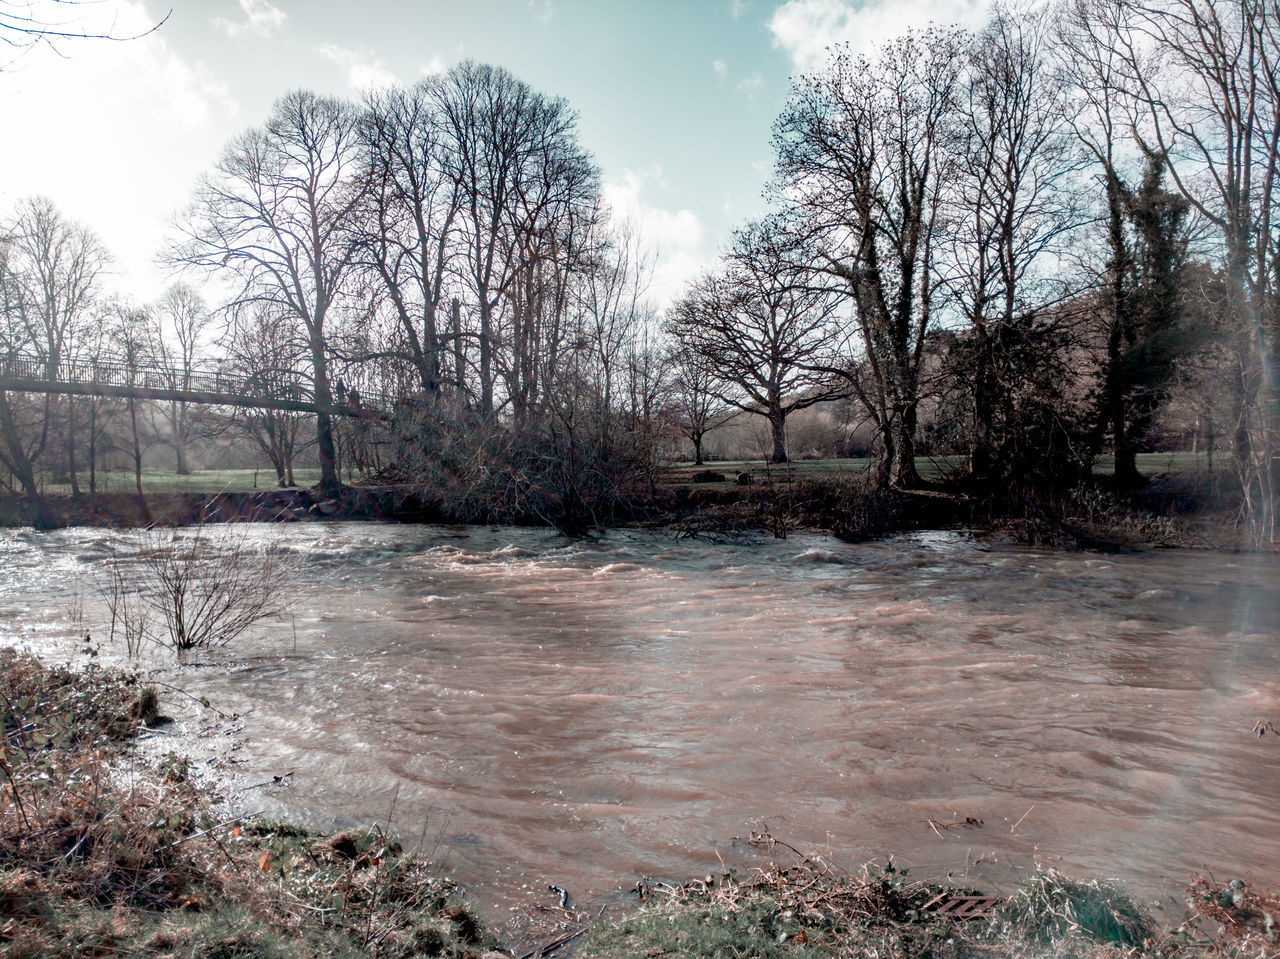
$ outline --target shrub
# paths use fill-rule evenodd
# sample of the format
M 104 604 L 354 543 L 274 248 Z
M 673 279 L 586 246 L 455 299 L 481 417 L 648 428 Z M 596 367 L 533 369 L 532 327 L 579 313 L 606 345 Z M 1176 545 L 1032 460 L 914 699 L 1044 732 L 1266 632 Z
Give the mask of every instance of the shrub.
M 111 638 L 122 637 L 131 658 L 147 640 L 180 652 L 226 646 L 252 625 L 287 609 L 284 590 L 294 573 L 293 565 L 282 554 L 254 546 L 236 523 L 215 527 L 198 526 L 193 530 L 147 531 L 135 557 L 112 556 L 106 575 L 99 580 L 99 590 L 109 610 Z

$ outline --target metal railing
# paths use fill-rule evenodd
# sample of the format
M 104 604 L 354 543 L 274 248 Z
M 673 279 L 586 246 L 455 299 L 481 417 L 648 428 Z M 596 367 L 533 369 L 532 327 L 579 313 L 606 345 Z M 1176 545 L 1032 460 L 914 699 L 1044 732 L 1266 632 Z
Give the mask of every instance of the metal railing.
M 0 383 L 30 391 L 39 391 L 42 384 L 50 387 L 49 392 L 66 392 L 67 386 L 81 386 L 90 391 L 95 387 L 108 387 L 115 396 L 137 390 L 137 395 L 153 398 L 156 392 L 179 394 L 171 398 L 193 402 L 218 403 L 216 397 L 235 398 L 238 405 L 252 405 L 258 399 L 266 406 L 283 403 L 294 405 L 314 404 L 314 393 L 308 380 L 296 371 L 284 370 L 263 374 L 248 374 L 219 370 L 185 370 L 161 363 L 151 358 L 130 360 L 118 357 L 100 357 L 89 360 L 61 359 L 52 370 L 47 359 L 34 355 L 11 352 L 0 356 Z M 335 389 L 334 404 L 352 410 L 367 410 L 389 414 L 397 401 L 382 393 Z

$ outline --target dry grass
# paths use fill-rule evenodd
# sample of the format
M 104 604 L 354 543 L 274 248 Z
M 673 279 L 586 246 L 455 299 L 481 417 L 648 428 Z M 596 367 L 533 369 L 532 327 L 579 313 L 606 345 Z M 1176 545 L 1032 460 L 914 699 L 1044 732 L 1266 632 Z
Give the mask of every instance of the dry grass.
M 458 900 L 456 888 L 376 829 L 326 836 L 281 824 L 216 822 L 209 802 L 187 778 L 182 760 L 127 774 L 129 740 L 157 707 L 155 696 L 134 678 L 92 668 L 81 672 L 45 667 L 30 658 L 1 651 L 0 696 L 4 734 L 0 806 L 0 957 L 142 956 L 218 957 L 477 956 L 496 944 Z
M 931 905 L 940 894 L 963 895 L 975 892 L 915 881 L 893 866 L 851 874 L 812 857 L 787 867 L 760 869 L 744 880 L 728 874 L 675 886 L 641 884 L 642 906 L 633 914 L 588 930 L 574 959 L 737 959 L 861 959 L 865 957 L 952 959 L 1270 959 L 1280 956 L 1280 943 L 1272 918 L 1280 919 L 1280 898 L 1256 893 L 1239 883 L 1219 887 L 1202 880 L 1189 890 L 1192 911 L 1179 929 L 1160 933 L 1142 906 L 1111 882 L 1076 880 L 1049 869 L 1036 874 L 985 919 L 954 920 L 934 913 Z

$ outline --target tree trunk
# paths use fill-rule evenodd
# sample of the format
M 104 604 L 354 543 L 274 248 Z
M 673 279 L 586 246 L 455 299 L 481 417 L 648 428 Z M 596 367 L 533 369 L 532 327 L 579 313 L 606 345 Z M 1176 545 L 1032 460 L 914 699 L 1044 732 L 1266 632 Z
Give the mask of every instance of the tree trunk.
M 314 373 L 314 393 L 316 405 L 317 449 L 321 476 L 319 486 L 327 494 L 337 493 L 342 487 L 341 478 L 337 471 L 337 456 L 332 415 L 328 411 L 332 404 L 332 394 L 328 375 L 326 350 L 324 341 L 313 335 L 310 343 Z
M 491 309 L 485 298 L 486 294 L 482 292 L 480 299 L 480 366 L 481 392 L 480 413 L 487 419 L 492 416 L 494 408 L 494 380 L 492 368 Z
M 460 312 L 460 299 L 454 298 L 451 302 L 451 316 L 453 343 L 453 353 L 455 386 L 459 403 L 465 398 L 465 359 Z
M 785 415 L 779 403 L 775 402 L 771 404 L 768 416 L 771 431 L 772 447 L 770 462 L 779 464 L 789 462 L 786 443 L 785 424 Z
M 186 403 L 177 403 L 174 420 L 174 433 L 173 440 L 175 451 L 175 470 L 177 475 L 186 476 L 192 473 L 186 456 L 185 441 L 187 418 Z
M 96 464 L 97 442 L 97 399 L 90 401 L 89 440 L 89 484 L 91 497 L 96 497 Z
M 67 445 L 69 480 L 73 497 L 79 498 L 81 494 L 78 482 L 75 449 L 75 396 L 68 396 L 68 412 Z
M 901 414 L 894 418 L 892 426 L 893 434 L 894 455 L 891 465 L 891 486 L 900 489 L 912 489 L 921 486 L 921 481 L 915 465 L 914 430 L 914 413 L 910 410 L 904 410 Z
M 993 382 L 992 363 L 990 356 L 991 347 L 985 333 L 979 329 L 979 353 L 974 374 L 974 430 L 969 459 L 969 476 L 978 483 L 988 483 L 994 478 L 995 468 L 992 439 L 996 390 Z
M 142 500 L 144 495 L 142 481 L 142 454 L 136 414 L 136 401 L 131 398 L 128 402 L 128 406 L 132 439 L 132 456 L 134 464 L 135 485 L 138 497 Z
M 32 507 L 32 525 L 37 529 L 52 529 L 56 524 L 56 519 L 40 492 L 35 477 L 34 467 L 23 446 L 14 421 L 7 393 L 0 389 L 0 428 L 8 454 L 4 459 L 11 472 L 21 485 Z

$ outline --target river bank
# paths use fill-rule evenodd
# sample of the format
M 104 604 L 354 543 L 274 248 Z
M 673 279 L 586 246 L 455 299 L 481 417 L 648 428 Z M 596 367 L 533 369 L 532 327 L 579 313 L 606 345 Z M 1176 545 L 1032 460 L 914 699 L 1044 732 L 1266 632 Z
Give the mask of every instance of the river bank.
M 323 521 L 374 521 L 407 524 L 494 524 L 524 526 L 558 526 L 571 533 L 583 533 L 599 527 L 665 529 L 684 536 L 757 530 L 780 537 L 799 530 L 826 532 L 853 543 L 916 530 L 975 529 L 1034 546 L 1104 550 L 1182 547 L 1239 550 L 1246 542 L 1238 521 L 1238 498 L 1221 475 L 1195 473 L 1161 474 L 1139 489 L 1115 490 L 1103 479 L 1056 497 L 1032 496 L 1013 491 L 977 492 L 939 483 L 911 492 L 880 488 L 860 474 L 807 475 L 800 478 L 779 471 L 759 476 L 697 470 L 666 470 L 661 484 L 570 521 L 556 511 L 477 513 L 412 484 L 352 485 L 332 493 L 313 488 L 195 492 L 104 493 L 48 495 L 39 507 L 21 496 L 0 497 L 0 527 L 31 526 L 42 514 L 57 527 L 76 526 L 128 528 L 231 522 L 300 523 Z
M 983 891 L 948 883 L 914 879 L 891 864 L 850 873 L 815 857 L 792 856 L 788 846 L 764 834 L 752 839 L 783 854 L 784 863 L 743 871 L 725 866 L 717 874 L 683 884 L 639 883 L 635 904 L 605 916 L 581 914 L 562 901 L 555 933 L 545 933 L 539 943 L 502 944 L 465 903 L 457 886 L 379 826 L 326 833 L 225 809 L 185 755 L 139 751 L 138 738 L 165 727 L 165 703 L 143 676 L 99 668 L 51 666 L 10 650 L 0 650 L 0 699 L 4 737 L 0 802 L 0 957 L 147 956 L 247 959 L 251 957 L 446 956 L 464 959 L 577 955 L 580 959 L 749 956 L 771 959 L 865 956 L 873 951 L 901 956 L 1002 957 L 1045 955 L 1111 958 L 1276 955 L 1278 897 L 1240 881 L 1197 881 L 1187 892 L 1188 915 L 1171 929 L 1161 930 L 1142 905 L 1109 882 L 1074 880 L 1048 869 L 1030 877 L 1007 897 L 977 905 L 964 898 Z M 978 911 L 980 918 L 956 918 L 965 909 Z

